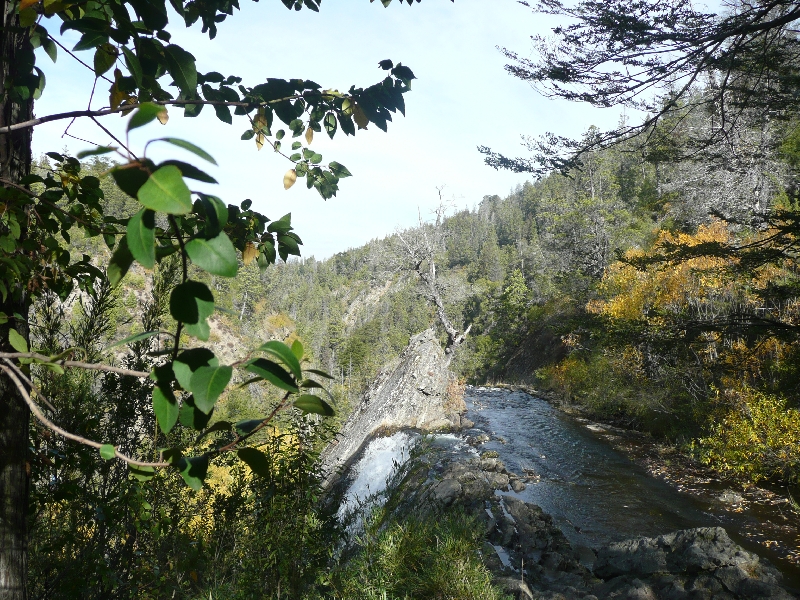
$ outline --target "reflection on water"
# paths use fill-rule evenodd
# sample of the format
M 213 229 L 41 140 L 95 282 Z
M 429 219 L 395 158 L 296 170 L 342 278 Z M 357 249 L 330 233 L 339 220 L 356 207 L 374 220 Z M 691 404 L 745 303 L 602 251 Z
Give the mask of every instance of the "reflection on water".
M 750 543 L 738 533 L 755 529 L 770 515 L 765 515 L 763 506 L 736 513 L 727 512 L 708 500 L 680 492 L 662 480 L 654 478 L 603 439 L 604 429 L 581 422 L 556 410 L 546 402 L 524 393 L 493 388 L 468 388 L 465 399 L 468 407 L 467 417 L 492 438 L 481 449 L 497 451 L 509 471 L 530 477 L 526 490 L 514 495 L 538 505 L 550 515 L 574 545 L 597 546 L 636 536 L 654 536 L 678 529 L 706 526 L 723 526 L 736 541 L 767 558 L 783 570 L 789 584 L 800 587 L 800 567 L 783 560 L 787 550 L 797 545 L 798 530 L 790 527 L 783 540 L 777 540 L 776 547 L 768 548 Z

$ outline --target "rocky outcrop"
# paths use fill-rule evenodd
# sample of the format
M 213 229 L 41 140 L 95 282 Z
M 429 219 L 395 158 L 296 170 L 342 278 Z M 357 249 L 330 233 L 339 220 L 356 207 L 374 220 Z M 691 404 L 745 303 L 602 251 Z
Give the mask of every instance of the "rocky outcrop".
M 322 454 L 320 459 L 326 486 L 330 486 L 339 473 L 372 435 L 381 430 L 390 431 L 407 428 L 425 431 L 437 431 L 448 430 L 460 427 L 460 416 L 466 409 L 462 398 L 448 398 L 448 387 L 453 377 L 447 367 L 448 361 L 432 328 L 411 338 L 410 343 L 398 359 L 383 369 L 351 414 L 337 438 Z
M 706 527 L 674 532 L 654 538 L 638 538 L 615 543 L 599 550 L 593 573 L 607 581 L 596 588 L 595 594 L 601 597 L 677 599 L 686 598 L 731 600 L 739 598 L 756 599 L 788 599 L 795 598 L 780 586 L 781 575 L 777 570 L 761 561 L 758 556 L 745 550 L 732 541 L 722 527 Z
M 653 538 L 638 538 L 615 543 L 595 551 L 588 547 L 574 548 L 541 508 L 507 493 L 515 483 L 524 486 L 527 479 L 508 471 L 502 461 L 487 454 L 479 457 L 463 443 L 459 450 L 434 446 L 413 458 L 393 484 L 387 505 L 391 510 L 391 520 L 400 521 L 411 516 L 434 516 L 440 511 L 463 510 L 474 517 L 485 534 L 483 560 L 496 576 L 496 583 L 515 599 L 592 600 L 611 598 L 622 600 L 729 600 L 762 599 L 787 600 L 795 597 L 780 585 L 781 575 L 777 570 L 733 542 L 723 528 L 701 528 L 679 531 Z

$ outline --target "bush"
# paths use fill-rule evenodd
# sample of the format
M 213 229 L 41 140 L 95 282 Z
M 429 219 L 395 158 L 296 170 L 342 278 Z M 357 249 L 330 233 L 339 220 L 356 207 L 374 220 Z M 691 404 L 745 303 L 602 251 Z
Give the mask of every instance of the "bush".
M 701 461 L 726 474 L 744 476 L 753 481 L 766 479 L 800 483 L 800 413 L 797 409 L 788 407 L 785 397 L 744 388 L 740 390 L 728 390 L 724 393 L 717 393 L 717 399 L 724 408 L 719 412 L 723 415 L 711 426 L 709 435 L 698 440 L 693 446 Z

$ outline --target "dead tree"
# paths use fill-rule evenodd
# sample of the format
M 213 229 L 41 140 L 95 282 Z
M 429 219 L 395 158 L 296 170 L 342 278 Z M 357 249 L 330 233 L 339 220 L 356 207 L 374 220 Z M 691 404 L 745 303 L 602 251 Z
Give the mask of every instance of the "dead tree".
M 462 333 L 455 327 L 446 313 L 444 299 L 445 291 L 441 281 L 437 278 L 436 257 L 444 251 L 446 234 L 444 228 L 444 219 L 449 205 L 442 200 L 442 188 L 438 188 L 440 202 L 435 212 L 436 219 L 433 224 L 426 222 L 419 215 L 419 227 L 397 233 L 398 245 L 396 255 L 396 264 L 401 270 L 412 271 L 417 275 L 421 284 L 422 295 L 434 306 L 438 320 L 446 331 L 448 338 L 445 352 L 450 360 L 456 348 L 464 342 L 471 328 L 471 323 Z

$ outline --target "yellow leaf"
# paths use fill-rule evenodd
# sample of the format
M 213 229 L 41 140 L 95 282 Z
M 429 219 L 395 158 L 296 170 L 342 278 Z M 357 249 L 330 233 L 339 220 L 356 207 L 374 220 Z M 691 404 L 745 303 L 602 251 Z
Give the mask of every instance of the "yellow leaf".
M 255 130 L 257 131 L 266 129 L 268 125 L 268 122 L 266 117 L 264 108 L 260 107 L 257 111 L 257 113 L 254 119 Z
M 162 125 L 166 125 L 169 119 L 168 111 L 167 110 L 165 106 L 157 115 L 157 119 Z
M 366 129 L 369 122 L 368 118 L 361 107 L 357 103 L 353 107 L 353 116 L 356 123 L 359 129 Z
M 248 242 L 244 250 L 243 255 L 243 261 L 245 266 L 249 265 L 252 261 L 258 257 L 259 252 L 253 243 Z
M 287 190 L 293 186 L 297 179 L 297 175 L 295 169 L 291 169 L 284 174 L 283 182 L 284 188 Z
M 19 7 L 20 12 L 31 6 L 37 5 L 36 4 L 40 1 L 38 0 L 21 0 Z
M 308 146 L 309 145 L 313 142 L 314 133 L 311 127 L 308 127 L 308 128 L 305 133 L 305 138 L 307 142 Z
M 256 135 L 255 140 L 255 142 L 259 151 L 261 150 L 264 144 L 265 138 L 264 134 L 260 132 Z
M 118 84 L 122 77 L 122 73 L 119 69 L 115 69 L 114 74 L 115 80 L 110 89 L 109 96 L 110 109 L 115 110 L 120 107 L 120 106 L 124 100 L 128 100 L 130 97 L 126 92 L 120 91 Z

